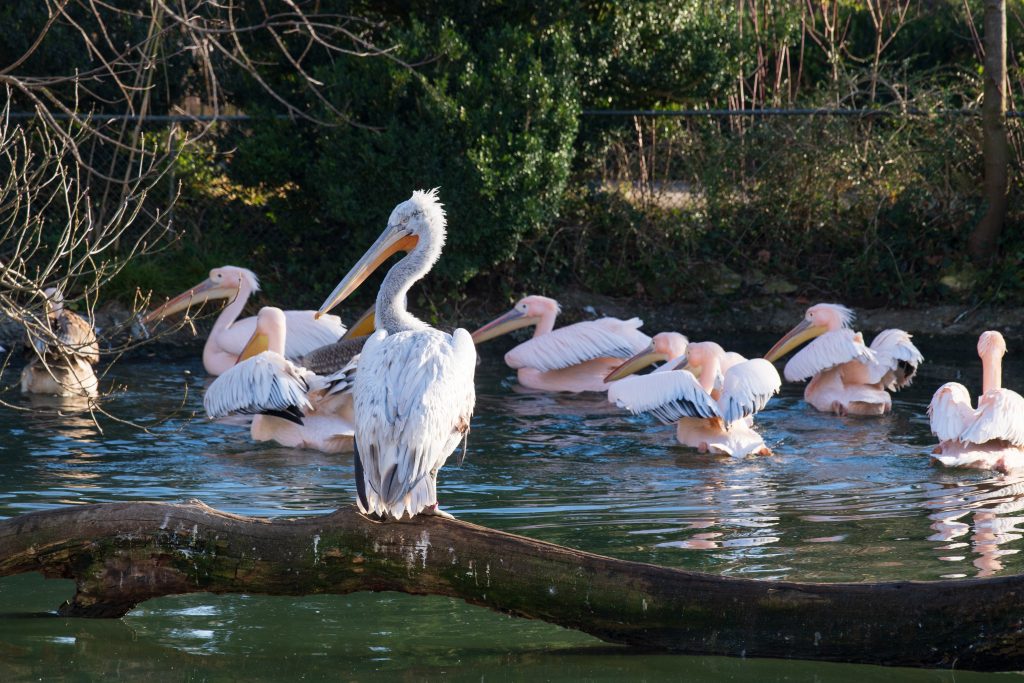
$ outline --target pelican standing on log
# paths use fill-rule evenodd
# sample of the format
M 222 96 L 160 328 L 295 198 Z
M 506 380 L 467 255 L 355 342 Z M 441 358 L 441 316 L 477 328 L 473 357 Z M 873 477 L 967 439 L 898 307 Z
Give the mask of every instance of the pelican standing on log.
M 436 481 L 438 470 L 462 442 L 464 455 L 475 399 L 474 380 L 476 353 L 470 333 L 458 328 L 450 335 L 430 327 L 406 311 L 408 289 L 430 270 L 441 254 L 445 236 L 445 214 L 435 191 L 415 191 L 410 199 L 396 206 L 383 233 L 332 292 L 317 314 L 324 314 L 347 297 L 394 252 L 408 252 L 386 274 L 376 298 L 376 330 L 362 349 L 354 386 L 356 434 L 355 473 L 358 506 L 363 513 L 396 520 L 422 513 L 448 515 L 437 508 Z
M 263 307 L 257 315 L 255 332 L 241 353 L 238 363 L 216 378 L 204 394 L 204 407 L 208 416 L 214 420 L 236 415 L 253 415 L 250 431 L 253 441 L 274 441 L 287 447 L 312 449 L 328 453 L 349 452 L 353 449 L 354 420 L 351 388 L 357 366 L 359 339 L 343 339 L 354 353 L 333 355 L 335 363 L 321 362 L 319 374 L 283 357 L 287 334 L 285 313 L 276 307 Z M 363 324 L 362 320 L 351 328 L 355 330 Z
M 98 380 L 92 367 L 99 361 L 99 349 L 96 335 L 90 323 L 80 316 L 65 308 L 62 294 L 57 288 L 47 288 L 43 292 L 46 297 L 46 322 L 52 335 L 48 338 L 37 337 L 31 341 L 35 355 L 21 371 L 21 392 L 26 393 L 89 398 L 98 396 Z
M 217 376 L 234 366 L 247 342 L 255 333 L 256 317 L 238 318 L 251 295 L 261 289 L 256 275 L 250 270 L 234 266 L 223 266 L 210 271 L 208 279 L 178 295 L 146 315 L 141 322 L 148 324 L 213 299 L 229 299 L 228 303 L 216 320 L 203 349 L 203 363 L 207 374 Z M 334 315 L 317 317 L 314 311 L 304 310 L 285 310 L 287 334 L 284 356 L 292 361 L 320 347 L 337 341 L 346 332 L 339 317 Z
M 779 340 L 765 355 L 765 359 L 773 362 L 808 340 L 814 340 L 791 358 L 783 371 L 788 382 L 811 380 L 805 390 L 804 399 L 820 412 L 832 412 L 838 415 L 881 415 L 891 411 L 890 393 L 910 385 L 923 357 L 911 341 L 911 335 L 902 330 L 890 329 L 880 332 L 869 347 L 865 345 L 862 334 L 850 328 L 854 315 L 853 311 L 841 305 L 822 303 L 809 308 L 803 320 Z
M 738 354 L 727 352 L 715 342 L 687 343 L 674 333 L 662 333 L 655 336 L 651 347 L 625 362 L 607 377 L 609 401 L 635 414 L 649 413 L 665 424 L 675 423 L 678 442 L 704 452 L 740 457 L 748 455 L 772 455 L 761 436 L 753 428 L 753 417 L 781 387 L 781 379 L 771 363 L 763 359 L 746 360 Z M 670 361 L 648 375 L 627 376 L 666 356 Z
M 639 331 L 643 321 L 636 317 L 626 321 L 610 317 L 576 323 L 554 330 L 555 319 L 560 311 L 557 301 L 547 297 L 533 295 L 520 299 L 511 310 L 473 332 L 473 340 L 478 344 L 523 327 L 535 326 L 533 338 L 515 347 L 505 355 L 506 365 L 517 370 L 518 381 L 523 386 L 534 390 L 577 392 L 590 391 L 605 392 L 608 388 L 603 378 L 624 360 L 645 349 L 651 342 L 650 337 Z
M 932 457 L 946 466 L 960 466 L 1007 471 L 1024 468 L 1024 398 L 1016 392 L 1002 387 L 1002 360 L 1007 348 L 1003 336 L 998 331 L 986 331 L 980 336 L 977 348 L 983 366 L 983 383 L 977 409 L 973 408 L 970 393 L 962 384 L 951 382 L 944 384 L 936 391 L 928 408 L 931 430 L 940 440 L 940 444 L 932 451 Z

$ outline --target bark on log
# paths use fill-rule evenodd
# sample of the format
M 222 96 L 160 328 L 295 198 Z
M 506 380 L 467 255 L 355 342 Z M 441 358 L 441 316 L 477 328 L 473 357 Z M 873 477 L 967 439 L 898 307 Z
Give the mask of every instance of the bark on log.
M 31 513 L 0 521 L 0 577 L 37 570 L 46 576 L 75 579 L 76 595 L 59 610 L 67 616 L 118 617 L 149 597 L 196 592 L 294 595 L 388 590 L 449 596 L 505 613 L 542 620 L 592 634 L 608 642 L 677 653 L 788 658 L 987 670 L 1024 669 L 1024 576 L 949 581 L 827 584 L 768 581 L 716 576 L 608 558 L 457 521 L 421 517 L 406 523 L 372 523 L 350 507 L 322 516 L 268 521 L 222 513 L 194 500 L 187 504 L 147 503 L 107 503 Z

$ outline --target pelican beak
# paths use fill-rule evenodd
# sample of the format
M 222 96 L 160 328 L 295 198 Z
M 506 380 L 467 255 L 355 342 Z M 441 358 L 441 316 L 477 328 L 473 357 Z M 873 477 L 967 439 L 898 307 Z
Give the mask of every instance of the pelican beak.
M 269 346 L 269 339 L 267 335 L 257 329 L 248 341 L 239 356 L 236 364 L 261 353 L 268 350 Z
M 375 331 L 375 305 L 371 305 L 362 315 L 345 333 L 342 337 L 342 340 L 368 336 Z
M 700 367 L 691 365 L 688 354 L 684 354 L 680 360 L 674 365 L 673 370 L 685 370 L 696 376 L 699 376 Z
M 475 345 L 508 333 L 514 330 L 538 324 L 540 318 L 536 316 L 529 316 L 525 313 L 516 309 L 512 309 L 473 332 L 471 336 Z
M 418 236 L 413 233 L 405 226 L 395 227 L 389 226 L 337 286 L 314 316 L 318 318 L 328 312 L 335 306 L 349 296 L 368 277 L 384 262 L 392 255 L 400 251 L 407 252 L 413 249 L 418 243 Z
M 604 382 L 610 382 L 618 380 L 635 373 L 656 362 L 668 360 L 667 354 L 656 352 L 653 342 L 647 348 L 630 358 L 610 372 L 605 378 Z
M 827 326 L 814 324 L 806 318 L 787 333 L 765 354 L 764 358 L 770 362 L 774 362 L 794 349 L 804 343 L 823 334 L 828 330 Z
M 142 323 L 147 324 L 164 318 L 172 314 L 189 308 L 194 305 L 203 303 L 212 299 L 224 298 L 233 299 L 238 294 L 238 287 L 216 283 L 212 280 L 207 279 L 202 282 L 171 299 L 142 318 Z

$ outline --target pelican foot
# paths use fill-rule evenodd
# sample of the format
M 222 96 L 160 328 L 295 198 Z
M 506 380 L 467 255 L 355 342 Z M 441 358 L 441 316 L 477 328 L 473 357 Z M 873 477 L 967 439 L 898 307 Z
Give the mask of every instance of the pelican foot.
M 752 451 L 751 455 L 762 456 L 773 456 L 774 452 L 769 448 L 765 445 L 754 451 Z
M 832 402 L 832 410 L 837 416 L 844 417 L 846 416 L 847 412 L 846 408 L 844 404 L 837 400 Z
M 453 515 L 439 508 L 438 504 L 435 503 L 434 505 L 424 508 L 420 514 L 432 516 L 436 516 L 447 519 L 455 519 Z
M 699 453 L 707 453 L 709 449 L 708 446 L 707 442 L 702 442 L 698 445 L 697 449 Z

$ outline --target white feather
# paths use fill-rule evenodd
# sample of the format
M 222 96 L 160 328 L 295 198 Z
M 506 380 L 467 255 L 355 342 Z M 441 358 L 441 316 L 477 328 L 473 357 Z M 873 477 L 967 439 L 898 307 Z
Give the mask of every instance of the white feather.
M 665 424 L 671 424 L 684 417 L 709 418 L 720 417 L 718 406 L 700 384 L 694 375 L 685 370 L 674 370 L 643 375 L 633 375 L 612 383 L 608 392 L 608 400 L 634 414 L 649 413 Z
M 718 401 L 719 410 L 727 425 L 760 411 L 774 394 L 778 393 L 781 387 L 781 379 L 775 367 L 762 357 L 733 365 L 725 374 L 722 393 Z
M 868 363 L 869 383 L 882 383 L 886 389 L 893 391 L 910 385 L 918 367 L 924 360 L 923 356 L 912 342 L 910 333 L 897 329 L 888 329 L 879 333 L 874 339 L 870 347 L 875 354 L 875 362 Z M 912 369 L 906 374 L 898 372 L 901 361 Z
M 628 358 L 646 348 L 652 340 L 638 329 L 644 323 L 636 317 L 625 321 L 615 318 L 603 318 L 592 321 L 586 321 L 566 326 L 536 337 L 514 348 L 505 355 L 506 363 L 513 368 L 531 368 L 544 372 L 566 368 L 599 358 Z
M 928 408 L 931 431 L 942 441 L 958 440 L 967 427 L 976 416 L 969 391 L 961 384 L 954 382 L 950 382 L 943 385 L 935 392 Z
M 984 394 L 979 400 L 979 405 L 974 419 L 960 435 L 959 440 L 970 443 L 981 444 L 994 440 L 1003 440 L 1020 447 L 1024 447 L 1024 397 L 1010 389 L 994 389 Z
M 208 416 L 213 419 L 240 414 L 256 414 L 270 410 L 283 410 L 294 407 L 304 412 L 312 408 L 307 396 L 309 388 L 306 375 L 312 375 L 271 351 L 265 351 L 235 365 L 214 380 L 207 389 L 204 398 L 204 407 Z
M 380 329 L 368 339 L 361 354 L 354 386 L 357 447 L 364 472 L 365 491 L 369 508 L 362 511 L 400 518 L 406 514 L 411 516 L 436 503 L 436 473 L 464 438 L 461 428 L 467 428 L 475 402 L 474 377 L 477 353 L 469 333 L 460 328 L 451 335 L 430 328 L 389 334 Z
M 849 328 L 843 328 L 822 334 L 795 354 L 786 365 L 784 373 L 787 381 L 800 381 L 812 378 L 819 373 L 847 362 L 856 360 L 866 364 L 875 361 L 875 353 L 862 343 L 860 336 Z
M 323 315 L 318 320 L 314 317 L 316 312 L 307 310 L 284 311 L 286 320 L 287 334 L 285 341 L 285 357 L 293 361 L 325 345 L 337 342 L 345 332 L 345 327 L 337 315 Z M 239 356 L 256 329 L 256 316 L 251 316 L 235 321 L 227 330 L 228 334 L 222 334 L 219 341 L 224 351 Z

